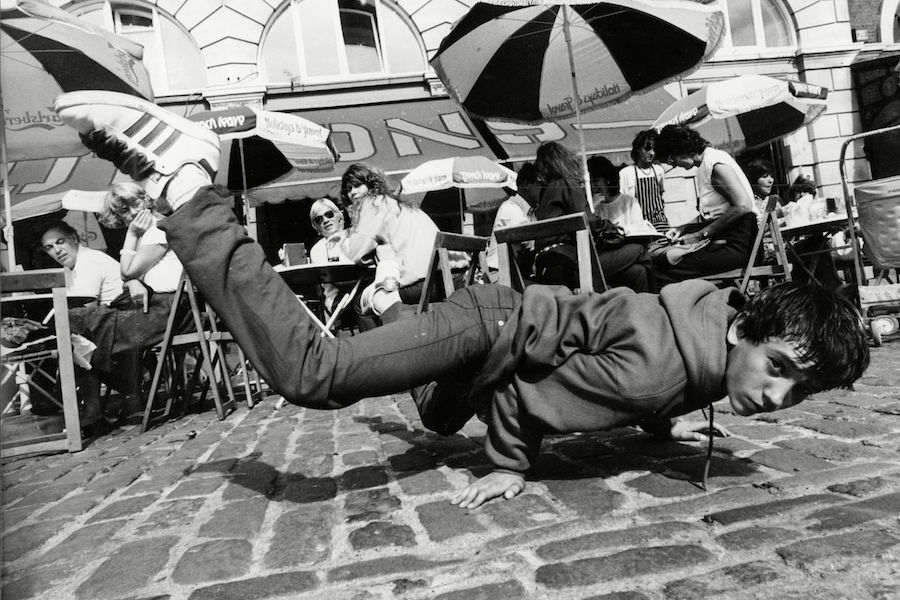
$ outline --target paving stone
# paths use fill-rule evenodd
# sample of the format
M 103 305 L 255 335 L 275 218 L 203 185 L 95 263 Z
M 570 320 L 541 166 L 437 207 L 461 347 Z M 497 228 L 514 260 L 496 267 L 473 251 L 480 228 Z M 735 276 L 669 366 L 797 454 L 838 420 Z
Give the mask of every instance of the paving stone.
M 520 582 L 515 580 L 509 580 L 498 583 L 491 583 L 469 588 L 457 590 L 440 594 L 434 597 L 434 600 L 520 600 L 526 596 L 526 591 Z
M 397 573 L 418 572 L 444 567 L 462 562 L 461 560 L 449 560 L 439 561 L 423 559 L 413 555 L 400 555 L 364 561 L 358 561 L 332 569 L 328 573 L 328 581 L 344 581 L 362 578 L 384 576 Z
M 673 545 L 671 546 L 657 546 L 626 550 L 605 557 L 588 558 L 562 563 L 553 563 L 541 566 L 536 570 L 535 579 L 538 584 L 554 589 L 594 584 L 617 579 L 630 578 L 648 574 L 657 574 L 676 569 L 699 566 L 714 557 L 701 546 L 689 545 Z
M 373 521 L 360 528 L 350 532 L 348 538 L 351 545 L 354 549 L 358 550 L 388 546 L 402 546 L 409 547 L 415 545 L 415 535 L 412 529 L 407 525 L 403 525 L 382 521 Z
M 387 484 L 388 478 L 384 468 L 379 466 L 366 466 L 352 469 L 346 471 L 339 477 L 338 482 L 339 487 L 344 490 L 358 490 L 368 488 L 379 487 Z
M 778 527 L 753 526 L 721 534 L 716 539 L 724 548 L 731 550 L 750 550 L 770 545 L 777 545 L 800 536 L 800 532 Z
M 645 508 L 638 511 L 638 515 L 645 518 L 657 520 L 662 519 L 667 520 L 705 514 L 714 509 L 722 509 L 729 506 L 742 506 L 750 502 L 765 502 L 771 499 L 771 493 L 756 487 L 742 486 L 723 489 L 692 499 Z
M 831 504 L 841 501 L 840 497 L 834 495 L 818 494 L 760 504 L 744 506 L 739 508 L 711 513 L 704 516 L 704 520 L 711 523 L 716 523 L 727 525 L 743 521 L 759 519 L 772 519 L 785 516 L 795 511 L 811 508 L 824 504 Z
M 777 442 L 778 446 L 812 455 L 822 459 L 834 462 L 849 462 L 860 459 L 870 459 L 884 456 L 884 452 L 871 447 L 864 446 L 859 444 L 826 438 L 799 438 Z
M 656 497 L 666 498 L 692 496 L 704 493 L 697 483 L 690 481 L 668 477 L 660 473 L 650 473 L 625 482 L 626 485 L 636 491 Z
M 820 559 L 836 556 L 861 556 L 876 557 L 882 552 L 900 543 L 900 539 L 887 533 L 874 531 L 860 531 L 802 540 L 786 546 L 777 548 L 776 552 L 788 563 L 804 567 Z
M 286 512 L 277 519 L 273 526 L 274 534 L 263 562 L 267 568 L 274 569 L 296 566 L 302 564 L 315 563 L 328 557 L 330 552 L 331 532 L 334 519 L 334 508 L 327 504 L 308 504 L 299 509 Z
M 85 556 L 96 556 L 112 542 L 113 535 L 129 522 L 126 518 L 114 521 L 107 521 L 91 525 L 84 526 L 76 530 L 63 540 L 49 549 L 37 559 L 37 563 L 45 565 L 53 563 L 65 562 L 73 564 L 79 568 L 83 568 L 83 560 Z
M 59 500 L 80 487 L 78 484 L 70 483 L 65 483 L 61 484 L 46 484 L 27 495 L 16 505 L 17 509 L 23 506 L 45 505 Z
M 422 471 L 434 469 L 437 465 L 433 455 L 428 451 L 421 449 L 411 449 L 404 452 L 391 455 L 388 459 L 393 469 L 397 471 Z
M 329 477 L 323 478 L 320 477 L 300 478 L 291 477 L 284 486 L 280 494 L 280 498 L 286 502 L 302 504 L 324 501 L 334 498 L 337 494 L 337 484 L 335 480 Z
M 344 453 L 341 458 L 345 467 L 356 467 L 368 465 L 378 462 L 379 457 L 377 452 L 373 450 L 360 450 L 360 451 Z
M 848 439 L 859 439 L 878 436 L 892 432 L 892 427 L 879 424 L 870 419 L 865 422 L 842 421 L 825 419 L 803 421 L 802 426 L 817 432 L 837 437 Z
M 159 498 L 158 494 L 149 494 L 149 495 L 134 497 L 121 500 L 114 502 L 103 508 L 92 516 L 87 522 L 90 523 L 130 516 L 140 512 L 155 502 Z
M 443 473 L 437 470 L 429 470 L 421 472 L 400 472 L 396 474 L 397 480 L 404 494 L 412 496 L 433 494 L 447 491 L 453 488 Z
M 834 463 L 824 460 L 803 452 L 787 449 L 767 449 L 753 454 L 749 457 L 753 462 L 788 473 L 799 472 L 803 473 L 835 467 Z
M 215 492 L 220 487 L 224 484 L 224 480 L 215 478 L 204 478 L 202 479 L 192 479 L 186 480 L 180 483 L 171 491 L 166 496 L 170 498 L 178 498 L 188 496 L 208 496 Z
M 460 509 L 445 500 L 419 505 L 416 509 L 420 522 L 427 532 L 429 538 L 438 543 L 462 535 L 484 531 L 484 527 L 479 522 L 472 512 Z
M 213 513 L 212 517 L 201 526 L 197 534 L 202 537 L 219 538 L 251 538 L 257 535 L 264 519 L 269 502 L 264 498 L 254 498 L 246 501 L 236 501 L 224 504 Z
M 268 464 L 252 460 L 240 460 L 233 470 L 234 475 L 223 492 L 222 498 L 226 501 L 251 498 L 260 496 L 268 497 L 273 493 L 278 472 L 275 468 Z
M 848 528 L 869 521 L 900 515 L 900 492 L 860 501 L 849 503 L 844 505 L 818 511 L 807 516 L 808 520 L 818 520 L 818 523 L 807 528 L 813 531 Z
M 758 561 L 734 565 L 695 577 L 673 581 L 665 585 L 664 593 L 667 600 L 698 600 L 727 597 L 758 585 L 767 583 L 776 580 L 783 576 L 775 563 Z
M 552 495 L 570 509 L 585 517 L 601 517 L 608 514 L 623 504 L 625 496 L 621 493 L 610 489 L 603 478 L 588 478 L 584 479 L 569 479 L 543 480 L 544 484 Z
M 896 471 L 899 465 L 893 463 L 878 463 L 871 462 L 799 474 L 768 481 L 764 485 L 768 488 L 793 492 L 806 489 L 813 490 L 832 484 L 854 478 Z
M 259 600 L 279 596 L 292 597 L 317 587 L 318 579 L 314 573 L 302 571 L 297 571 L 286 573 L 281 573 L 208 586 L 193 590 L 187 600 Z
M 831 485 L 827 489 L 832 492 L 860 497 L 870 495 L 888 485 L 888 481 L 881 477 L 869 478 Z
M 648 435 L 610 440 L 611 445 L 627 454 L 635 454 L 664 459 L 702 454 L 706 451 L 697 445 L 655 438 Z
M 244 576 L 248 572 L 252 555 L 252 546 L 249 541 L 242 539 L 224 539 L 200 543 L 189 548 L 180 558 L 172 571 L 171 578 L 175 583 L 184 584 L 194 584 Z
M 174 535 L 140 540 L 125 544 L 104 561 L 75 591 L 76 598 L 86 600 L 98 600 L 120 598 L 144 586 L 163 570 L 169 560 L 169 551 L 178 540 Z
M 74 565 L 40 565 L 16 571 L 13 575 L 5 574 L 3 580 L 3 586 L 0 594 L 4 599 L 23 600 L 33 598 L 37 600 L 55 600 L 55 587 L 66 582 L 78 569 L 78 565 Z
M 2 549 L 3 563 L 7 564 L 38 548 L 62 530 L 68 522 L 67 518 L 50 521 L 46 521 L 30 525 L 25 525 L 5 534 L 2 538 Z
M 541 558 L 547 561 L 556 561 L 579 554 L 590 553 L 601 549 L 637 546 L 644 546 L 665 541 L 694 541 L 707 531 L 706 527 L 696 524 L 680 522 L 667 522 L 610 531 L 599 531 L 584 535 L 567 538 L 545 544 L 537 548 L 535 552 Z
M 548 521 L 558 518 L 559 514 L 557 509 L 541 496 L 526 493 L 517 496 L 510 500 L 488 503 L 480 509 L 482 513 L 490 516 L 494 523 L 503 529 L 516 530 L 544 524 Z
M 714 454 L 710 462 L 708 485 L 712 488 L 720 488 L 726 486 L 742 485 L 763 480 L 768 477 L 759 470 L 756 465 L 746 459 L 715 456 Z M 671 471 L 683 474 L 689 481 L 696 482 L 702 481 L 706 461 L 704 456 L 695 456 L 665 462 L 665 466 Z
M 614 592 L 606 594 L 594 595 L 583 599 L 585 600 L 651 600 L 651 598 L 645 594 L 635 591 L 624 591 L 620 592 Z
M 71 496 L 49 507 L 41 513 L 41 519 L 53 519 L 64 516 L 79 516 L 87 513 L 100 503 L 102 499 L 99 495 L 87 493 L 79 493 L 81 494 Z M 9 519 L 8 512 L 4 511 L 5 518 Z
M 313 453 L 305 454 L 293 460 L 288 467 L 287 472 L 298 474 L 311 478 L 318 477 L 324 477 L 330 475 L 333 469 L 333 457 L 330 449 L 328 452 L 321 451 L 317 453 Z
M 365 521 L 370 521 L 387 518 L 393 512 L 399 509 L 402 502 L 386 488 L 377 488 L 375 489 L 350 492 L 345 496 L 344 507 L 347 516 L 346 521 L 351 523 Z

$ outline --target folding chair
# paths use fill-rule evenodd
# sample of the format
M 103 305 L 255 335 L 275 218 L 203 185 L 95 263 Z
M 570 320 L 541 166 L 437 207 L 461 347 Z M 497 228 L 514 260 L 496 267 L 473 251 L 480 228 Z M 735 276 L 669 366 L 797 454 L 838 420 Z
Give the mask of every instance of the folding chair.
M 162 342 L 157 347 L 157 361 L 145 406 L 142 422 L 142 432 L 147 431 L 152 421 L 169 418 L 177 394 L 179 393 L 184 404 L 188 403 L 198 384 L 201 371 L 206 375 L 206 383 L 211 391 L 218 419 L 223 420 L 227 414 L 236 408 L 236 402 L 225 359 L 223 344 L 234 340 L 229 335 L 219 330 L 211 311 L 201 311 L 201 304 L 187 275 L 183 273 L 175 292 Z M 181 333 L 175 332 L 182 313 L 181 307 L 186 297 L 194 328 L 191 332 Z M 189 376 L 185 373 L 184 359 L 189 350 L 200 349 L 201 359 Z M 155 406 L 163 375 L 168 372 L 168 393 L 164 407 L 160 411 Z M 221 381 L 224 385 L 228 400 L 224 400 L 219 387 Z M 206 389 L 204 385 L 201 400 L 205 399 Z M 253 401 L 248 397 L 248 404 Z
M 469 266 L 466 273 L 465 286 L 472 285 L 476 279 L 479 268 L 482 273 L 487 274 L 486 251 L 491 238 L 486 237 L 465 235 L 443 232 L 437 232 L 427 272 L 424 281 L 417 312 L 421 313 L 427 310 L 431 293 L 435 278 L 435 271 L 440 270 L 445 297 L 449 297 L 453 292 L 455 287 L 451 270 L 449 252 L 465 252 L 469 257 Z
M 521 291 L 525 286 L 525 279 L 515 258 L 512 244 L 575 233 L 578 266 L 579 291 L 585 293 L 593 291 L 593 267 L 598 271 L 603 289 L 607 288 L 606 281 L 602 270 L 586 216 L 581 212 L 521 225 L 494 230 L 494 236 L 498 244 L 499 283 Z
M 67 300 L 65 275 L 63 269 L 46 269 L 15 273 L 0 274 L 0 286 L 4 293 L 23 292 L 39 292 L 51 290 L 54 317 L 55 337 L 55 348 L 38 348 L 9 353 L 2 360 L 4 380 L 16 374 L 20 365 L 28 363 L 34 366 L 28 379 L 32 379 L 35 373 L 41 372 L 55 380 L 57 374 L 62 397 L 62 406 L 65 423 L 65 431 L 32 439 L 0 443 L 4 457 L 33 452 L 65 450 L 74 452 L 82 449 L 81 432 L 76 393 Z M 55 403 L 60 404 L 51 390 L 39 391 Z M 44 366 L 48 360 L 56 363 L 58 370 Z M 7 406 L 12 404 L 20 392 L 16 391 Z M 24 300 L 28 295 L 3 299 Z
M 775 210 L 777 205 L 778 196 L 773 195 L 768 198 L 761 225 L 756 235 L 748 261 L 745 267 L 708 275 L 701 277 L 706 280 L 740 282 L 739 288 L 742 293 L 746 293 L 750 279 L 758 280 L 766 284 L 773 279 L 791 280 L 790 267 L 787 258 L 786 246 L 781 234 Z M 777 265 L 756 265 L 759 251 L 765 237 L 768 232 L 774 246 Z

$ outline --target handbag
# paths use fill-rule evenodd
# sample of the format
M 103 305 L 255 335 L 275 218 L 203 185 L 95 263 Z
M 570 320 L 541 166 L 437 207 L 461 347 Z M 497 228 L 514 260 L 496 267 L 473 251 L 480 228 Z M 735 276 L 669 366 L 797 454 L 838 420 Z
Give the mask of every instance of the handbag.
M 596 246 L 598 250 L 602 250 L 617 249 L 624 245 L 626 241 L 624 229 L 607 219 L 595 219 L 590 224 L 591 231 Z

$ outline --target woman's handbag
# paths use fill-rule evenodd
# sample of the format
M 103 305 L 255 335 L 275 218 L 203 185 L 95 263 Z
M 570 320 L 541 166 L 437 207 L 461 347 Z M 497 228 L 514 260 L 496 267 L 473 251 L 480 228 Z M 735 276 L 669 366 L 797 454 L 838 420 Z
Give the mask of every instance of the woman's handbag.
M 618 249 L 626 243 L 625 230 L 608 219 L 596 219 L 591 222 L 590 225 L 595 244 L 598 250 Z

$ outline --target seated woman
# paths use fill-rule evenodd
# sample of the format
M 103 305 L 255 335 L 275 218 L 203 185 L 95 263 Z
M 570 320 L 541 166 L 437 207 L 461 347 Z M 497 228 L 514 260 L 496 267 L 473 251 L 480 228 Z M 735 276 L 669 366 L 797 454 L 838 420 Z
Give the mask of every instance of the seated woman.
M 122 293 L 123 287 L 119 263 L 104 252 L 81 245 L 78 233 L 72 226 L 63 221 L 51 223 L 41 237 L 41 249 L 66 270 L 67 295 L 77 297 L 93 297 L 101 304 L 108 305 Z
M 363 263 L 374 250 L 378 259 L 375 282 L 364 290 L 361 300 L 362 312 L 379 315 L 399 299 L 405 304 L 418 304 L 422 292 L 424 279 L 428 270 L 438 228 L 427 214 L 418 208 L 398 200 L 391 195 L 384 175 L 381 171 L 357 162 L 348 168 L 342 178 L 342 199 L 349 207 L 352 225 L 342 247 L 344 254 L 354 262 Z M 451 268 L 454 272 L 454 280 L 457 286 L 464 284 L 464 271 L 469 262 L 465 254 L 451 252 Z M 431 301 L 443 298 L 442 286 L 433 286 Z
M 843 247 L 848 244 L 844 231 L 832 234 L 817 233 L 803 236 L 788 244 L 788 257 L 794 266 L 791 272 L 794 279 L 801 282 L 812 280 L 829 289 L 839 290 L 844 283 L 838 273 L 838 267 L 835 262 L 835 255 L 841 256 L 838 252 L 832 250 L 833 246 Z M 783 208 L 786 225 L 800 225 L 825 219 L 827 215 L 827 203 L 825 199 L 818 196 L 818 191 L 814 180 L 809 175 L 799 174 L 790 187 L 787 201 Z
M 91 385 L 81 392 L 85 422 L 96 423 L 101 430 L 104 422 L 99 393 L 100 381 L 125 394 L 125 401 L 119 412 L 122 417 L 136 417 L 143 408 L 137 396 L 142 356 L 145 350 L 162 340 L 174 295 L 182 274 L 182 265 L 168 246 L 165 235 L 155 224 L 161 216 L 151 210 L 151 203 L 142 187 L 132 182 L 114 185 L 106 196 L 104 210 L 97 219 L 106 227 L 115 228 L 128 227 L 121 253 L 121 275 L 128 293 L 108 306 L 89 306 L 70 309 L 71 330 L 89 339 L 97 346 L 91 358 Z
M 695 131 L 686 126 L 667 125 L 660 133 L 655 146 L 657 156 L 660 160 L 685 169 L 697 168 L 695 179 L 698 191 L 698 207 L 700 214 L 698 219 L 672 228 L 666 234 L 673 243 L 683 246 L 676 252 L 664 252 L 654 255 L 654 275 L 658 289 L 669 283 L 744 267 L 747 263 L 758 228 L 757 218 L 753 210 L 753 193 L 750 183 L 731 155 L 723 151 L 710 147 L 708 142 Z

